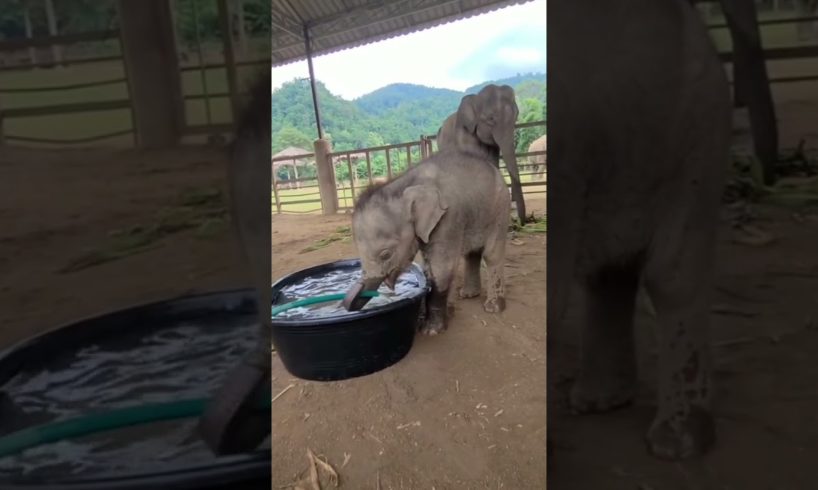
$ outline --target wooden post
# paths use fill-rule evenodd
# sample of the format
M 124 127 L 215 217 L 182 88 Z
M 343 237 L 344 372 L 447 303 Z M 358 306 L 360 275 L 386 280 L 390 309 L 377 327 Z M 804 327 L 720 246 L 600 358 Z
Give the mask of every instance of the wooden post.
M 390 181 L 392 178 L 391 157 L 391 155 L 390 157 L 391 152 L 389 148 L 386 150 L 386 159 L 387 173 L 387 177 Z
M 349 153 L 345 156 L 347 156 L 347 164 L 349 173 L 350 181 L 350 185 L 351 197 L 354 203 L 355 193 L 355 182 L 356 174 L 357 170 L 354 170 L 351 161 L 351 157 Z
M 319 139 L 314 142 L 314 150 L 320 196 L 322 207 L 322 211 L 324 215 L 333 215 L 337 213 L 338 209 L 338 200 L 335 175 L 332 160 L 330 156 L 331 148 L 329 141 L 323 139 Z
M 235 7 L 239 50 L 242 54 L 242 58 L 246 58 L 247 48 L 247 43 L 245 27 L 245 23 L 244 0 L 235 0 L 234 9 Z
M 367 172 L 368 176 L 369 184 L 371 186 L 373 185 L 373 181 L 371 163 L 370 153 L 368 149 L 365 151 L 366 159 Z
M 45 4 L 45 10 L 47 18 L 47 22 L 50 36 L 57 36 L 58 34 L 55 11 L 54 9 L 53 0 L 44 0 Z M 56 44 L 51 46 L 54 64 L 57 66 L 61 66 L 62 62 L 62 47 Z
M 24 25 L 26 37 L 29 40 L 33 38 L 33 29 L 31 21 L 30 12 L 30 1 L 26 0 L 21 7 L 23 7 Z M 28 49 L 31 64 L 37 64 L 37 49 L 31 45 Z
M 238 124 L 240 103 L 238 99 L 236 66 L 232 32 L 230 25 L 230 20 L 231 16 L 228 6 L 227 0 L 218 0 L 218 10 L 223 44 L 224 58 L 226 67 L 228 90 L 231 106 L 232 120 L 234 127 Z
M 118 5 L 123 57 L 126 67 L 131 94 L 132 108 L 139 145 L 144 148 L 158 148 L 174 146 L 178 143 L 184 124 L 184 103 L 170 9 L 167 0 L 143 0 L 136 2 L 128 0 L 119 0 Z
M 272 187 L 277 213 L 280 214 L 281 212 L 281 202 L 278 193 L 277 185 L 278 185 L 275 166 L 273 165 L 271 166 L 272 174 Z

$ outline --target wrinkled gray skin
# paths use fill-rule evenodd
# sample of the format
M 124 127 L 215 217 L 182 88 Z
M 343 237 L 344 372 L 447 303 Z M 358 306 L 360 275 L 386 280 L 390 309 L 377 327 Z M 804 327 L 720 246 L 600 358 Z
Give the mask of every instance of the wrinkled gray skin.
M 534 178 L 542 178 L 545 176 L 547 154 L 540 154 L 538 155 L 532 155 L 528 157 L 529 162 L 532 166 L 531 170 L 534 174 Z M 547 135 L 542 135 L 530 144 L 527 152 L 543 151 L 547 151 Z
M 573 408 L 580 413 L 608 411 L 632 402 L 638 384 L 633 325 L 635 299 L 639 281 L 643 280 L 656 311 L 658 324 L 658 410 L 646 436 L 649 452 L 663 459 L 681 459 L 703 454 L 716 440 L 711 404 L 711 362 L 708 337 L 710 296 L 719 205 L 728 161 L 731 115 L 730 95 L 724 71 L 701 20 L 688 3 L 671 0 L 625 0 L 618 2 L 563 0 L 549 3 L 549 15 L 559 20 L 548 33 L 561 44 L 549 54 L 549 90 L 561 98 L 549 104 L 549 119 L 558 122 L 549 127 L 549 179 L 548 304 L 549 328 L 563 321 L 572 281 L 582 288 L 586 302 L 582 327 L 580 372 L 569 399 Z
M 238 126 L 237 136 L 231 146 L 228 167 L 228 178 L 230 186 L 230 210 L 235 234 L 239 242 L 257 296 L 259 321 L 258 345 L 227 376 L 199 421 L 200 434 L 215 454 L 226 454 L 247 452 L 257 447 L 271 431 L 269 410 L 259 410 L 254 406 L 264 396 L 269 396 L 271 361 L 271 292 L 270 277 L 271 265 L 270 242 L 271 233 L 270 210 L 270 193 L 271 171 L 269 160 L 271 138 L 270 75 L 268 70 L 256 83 Z
M 517 211 L 521 222 L 525 222 L 526 212 L 516 157 L 515 142 L 515 125 L 519 113 L 513 89 L 506 85 L 500 86 L 489 84 L 477 93 L 464 96 L 457 111 L 444 121 L 437 134 L 437 143 L 440 150 L 451 148 L 467 153 L 489 157 L 499 169 L 499 158 L 501 153 L 510 176 L 513 200 L 517 205 Z
M 392 287 L 402 271 L 407 268 L 418 251 L 422 253 L 425 273 L 432 289 L 426 300 L 425 324 L 421 328 L 422 333 L 433 335 L 444 331 L 453 308 L 449 306 L 450 291 L 461 257 L 465 258 L 464 284 L 458 293 L 461 298 L 478 297 L 481 291 L 480 266 L 482 257 L 487 265 L 487 298 L 484 304 L 485 311 L 496 313 L 504 310 L 504 266 L 506 237 L 509 221 L 510 198 L 502 176 L 489 160 L 461 153 L 455 150 L 443 150 L 385 184 L 370 188 L 359 197 L 352 216 L 352 231 L 355 244 L 362 262 L 363 276 L 358 286 L 351 289 L 343 304 L 353 311 L 362 308 L 368 299 L 357 296 L 363 290 L 374 290 L 383 282 Z

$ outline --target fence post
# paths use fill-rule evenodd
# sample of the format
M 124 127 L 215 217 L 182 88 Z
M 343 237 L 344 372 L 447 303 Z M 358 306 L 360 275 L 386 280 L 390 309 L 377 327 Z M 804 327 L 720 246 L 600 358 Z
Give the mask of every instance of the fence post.
M 276 211 L 279 215 L 281 212 L 281 201 L 278 192 L 278 180 L 276 175 L 277 171 L 274 165 L 271 165 L 272 181 L 272 188 L 276 209 Z
M 338 203 L 336 183 L 332 160 L 329 155 L 331 152 L 331 146 L 329 141 L 325 139 L 319 139 L 314 141 L 314 152 L 317 171 L 318 182 L 323 214 L 328 215 L 336 214 L 338 210 Z
M 145 0 L 138 2 L 119 0 L 118 5 L 122 45 L 122 53 L 128 78 L 133 113 L 136 124 L 135 128 L 140 146 L 144 148 L 157 148 L 174 146 L 178 143 L 184 123 L 184 102 L 176 52 L 173 28 L 169 3 L 164 0 Z

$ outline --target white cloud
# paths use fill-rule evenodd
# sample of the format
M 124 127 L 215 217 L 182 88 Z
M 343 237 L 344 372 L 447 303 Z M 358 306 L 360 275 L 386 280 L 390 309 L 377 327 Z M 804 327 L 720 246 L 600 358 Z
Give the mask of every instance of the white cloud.
M 512 63 L 536 63 L 545 59 L 545 55 L 541 49 L 514 47 L 500 47 L 497 52 L 497 56 Z
M 457 90 L 462 90 L 483 80 L 479 71 L 457 69 L 466 59 L 472 64 L 484 54 L 477 51 L 484 49 L 499 38 L 506 38 L 518 31 L 540 29 L 544 35 L 546 27 L 546 0 L 536 0 L 529 3 L 511 7 L 404 36 L 353 49 L 318 57 L 313 60 L 316 78 L 322 81 L 331 92 L 346 99 L 351 99 L 392 83 L 412 83 Z M 545 43 L 540 46 L 500 48 L 485 60 L 487 64 L 502 58 L 510 64 L 530 64 L 545 60 Z M 273 90 L 294 78 L 308 78 L 307 62 L 303 62 L 272 69 Z

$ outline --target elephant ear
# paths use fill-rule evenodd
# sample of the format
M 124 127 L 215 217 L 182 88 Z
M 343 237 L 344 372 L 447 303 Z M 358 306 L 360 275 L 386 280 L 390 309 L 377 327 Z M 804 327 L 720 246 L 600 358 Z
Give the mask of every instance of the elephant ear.
M 431 234 L 448 208 L 447 204 L 441 196 L 437 188 L 429 185 L 416 185 L 408 187 L 404 190 L 403 195 L 404 202 L 407 210 L 414 227 L 415 233 L 424 243 L 428 243 Z
M 474 95 L 470 94 L 462 97 L 460 105 L 456 114 L 456 121 L 457 125 L 466 129 L 470 133 L 474 133 L 478 122 L 477 111 L 475 106 L 476 102 L 476 99 Z

